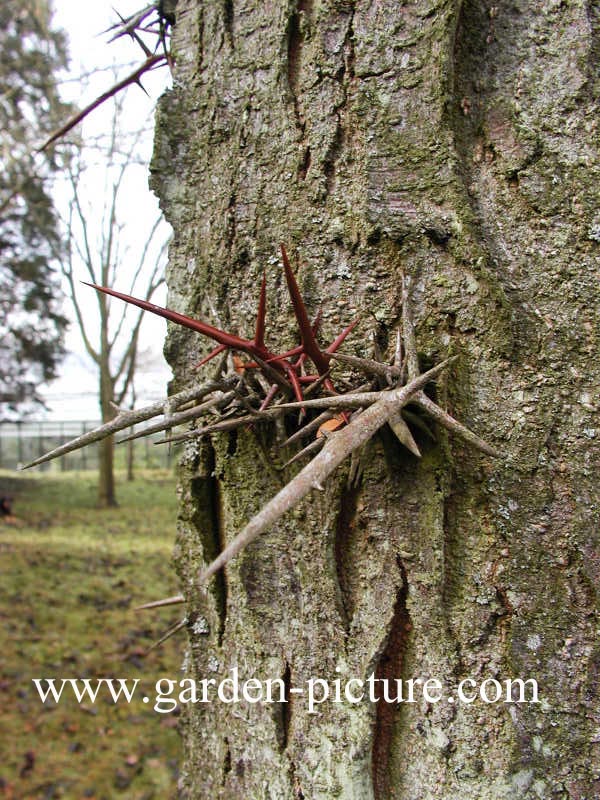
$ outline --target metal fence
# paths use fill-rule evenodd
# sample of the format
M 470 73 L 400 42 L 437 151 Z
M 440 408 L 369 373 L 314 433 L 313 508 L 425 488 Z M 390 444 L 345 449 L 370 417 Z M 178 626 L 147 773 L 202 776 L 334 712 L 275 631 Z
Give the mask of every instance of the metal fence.
M 0 422 L 0 469 L 16 469 L 21 465 L 29 462 L 80 435 L 97 427 L 100 423 L 96 421 L 22 421 L 18 422 Z M 165 437 L 162 432 L 128 442 L 115 447 L 115 467 L 124 469 L 131 458 L 134 465 L 143 468 L 167 468 L 172 464 L 173 452 L 169 445 L 156 445 L 156 442 Z M 39 470 L 92 470 L 98 468 L 98 442 L 35 467 Z M 130 431 L 122 431 L 121 436 L 127 435 Z

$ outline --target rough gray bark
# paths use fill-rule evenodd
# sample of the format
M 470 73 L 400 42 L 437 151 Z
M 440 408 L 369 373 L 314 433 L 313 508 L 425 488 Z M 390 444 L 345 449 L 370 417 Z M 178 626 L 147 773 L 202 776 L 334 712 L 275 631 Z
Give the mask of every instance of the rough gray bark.
M 175 83 L 160 105 L 152 178 L 175 234 L 170 257 L 170 307 L 208 319 L 213 304 L 224 326 L 249 334 L 262 270 L 268 268 L 270 342 L 293 346 L 297 340 L 276 250 L 283 240 L 302 266 L 298 277 L 312 311 L 324 310 L 323 341 L 329 340 L 359 312 L 362 322 L 345 351 L 370 356 L 370 336 L 391 354 L 399 321 L 401 270 L 414 280 L 413 309 L 423 367 L 454 353 L 460 357 L 436 391 L 451 412 L 507 456 L 496 463 L 439 430 L 437 444 L 418 439 L 425 455 L 420 462 L 384 433 L 373 439 L 362 456 L 362 481 L 348 489 L 346 464 L 333 480 L 233 561 L 204 598 L 191 588 L 194 576 L 298 468 L 280 474 L 275 432 L 259 426 L 188 447 L 181 468 L 181 510 L 176 559 L 192 622 L 200 615 L 209 619 L 210 635 L 190 634 L 188 676 L 225 678 L 236 665 L 242 678 L 278 678 L 296 688 L 309 678 L 438 677 L 452 689 L 461 678 L 535 678 L 540 684 L 540 705 L 323 704 L 315 717 L 296 696 L 287 706 L 204 704 L 186 708 L 183 731 L 186 750 L 181 792 L 189 798 L 590 798 L 599 794 L 597 587 L 600 572 L 598 520 L 598 254 L 600 227 L 597 99 L 600 16 L 594 3 L 522 0 L 494 6 L 484 0 L 291 1 L 179 0 L 174 38 Z M 181 329 L 171 331 L 167 346 L 179 390 L 196 379 L 190 364 L 210 346 Z

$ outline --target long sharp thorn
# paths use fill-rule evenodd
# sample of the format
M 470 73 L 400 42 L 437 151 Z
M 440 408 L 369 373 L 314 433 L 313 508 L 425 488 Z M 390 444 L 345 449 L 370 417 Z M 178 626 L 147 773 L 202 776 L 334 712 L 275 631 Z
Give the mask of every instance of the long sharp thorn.
M 360 320 L 356 319 L 342 331 L 325 351 L 328 354 L 332 354 L 336 352 L 347 337 L 354 328 L 355 328 L 359 321 Z
M 148 92 L 143 85 L 140 79 L 137 79 L 135 82 L 136 86 L 137 84 L 147 96 L 150 97 L 149 93 Z
M 118 440 L 118 444 L 144 437 L 160 431 L 169 430 L 182 424 L 192 421 L 205 414 L 205 412 L 215 407 L 225 407 L 236 395 L 235 391 L 230 391 L 184 411 L 172 413 L 165 418 L 144 428 Z
M 253 354 L 258 366 L 259 366 L 265 376 L 273 383 L 277 383 L 284 392 L 290 392 L 292 388 L 290 384 L 280 373 L 275 367 L 262 360 L 263 359 L 255 354 Z M 283 370 L 285 362 L 282 364 L 278 364 Z
M 436 438 L 432 431 L 419 415 L 412 412 L 405 407 L 402 410 L 402 415 L 406 421 L 417 427 L 432 441 L 436 441 Z
M 152 601 L 135 607 L 135 610 L 142 610 L 151 609 L 184 603 L 185 600 L 182 594 L 177 595 L 166 598 L 156 601 Z
M 422 456 L 416 443 L 408 426 L 402 417 L 401 412 L 396 413 L 387 421 L 390 427 L 402 445 L 408 449 L 414 455 L 419 458 Z
M 109 43 L 124 35 L 129 35 L 142 49 L 147 59 L 152 53 L 139 36 L 135 32 L 137 25 L 132 23 L 130 20 L 122 16 L 117 10 L 113 8 L 113 12 L 120 18 L 122 25 L 122 30 L 114 35 L 109 41 Z M 120 27 L 116 25 L 110 28 L 109 30 Z
M 306 387 L 304 391 L 304 397 L 306 398 L 313 394 L 328 380 L 330 375 L 329 369 L 327 372 L 320 376 Z
M 302 402 L 303 398 L 302 392 L 299 380 L 293 367 L 289 366 L 286 370 L 288 376 L 294 392 L 294 394 L 298 402 Z
M 366 373 L 386 378 L 399 378 L 402 372 L 394 366 L 383 364 L 372 359 L 361 358 L 340 353 L 333 353 L 332 358 L 340 362 L 356 367 Z
M 302 458 L 302 457 L 322 448 L 327 438 L 323 436 L 314 440 L 282 465 L 282 469 L 294 463 Z
M 419 406 L 434 419 L 447 429 L 459 436 L 476 448 L 484 453 L 493 457 L 500 457 L 501 453 L 494 448 L 449 414 L 442 409 L 435 403 L 423 392 L 419 392 L 412 401 Z
M 327 359 L 323 354 L 317 344 L 298 285 L 286 252 L 284 245 L 280 244 L 281 251 L 287 285 L 296 318 L 300 331 L 302 343 L 306 353 L 316 366 L 319 373 L 327 371 L 328 367 Z
M 199 368 L 221 353 L 229 347 L 225 344 L 221 344 L 207 355 L 200 360 L 197 364 L 193 365 L 194 370 Z
M 254 342 L 255 347 L 256 347 L 263 351 L 265 347 L 264 341 L 266 309 L 266 274 L 263 273 L 256 323 Z
M 200 333 L 226 346 L 248 352 L 252 343 L 207 324 L 166 308 L 156 305 L 148 301 L 130 296 L 112 289 L 83 281 L 83 283 L 101 292 L 117 298 L 183 326 Z
M 137 28 L 149 15 L 155 11 L 157 3 L 153 2 L 142 9 L 138 12 L 136 12 L 129 17 L 125 18 L 113 7 L 112 10 L 119 16 L 123 23 L 125 23 L 130 27 Z M 111 31 L 122 27 L 118 22 L 101 31 L 102 35 L 109 33 Z
M 168 629 L 165 633 L 159 640 L 154 643 L 146 650 L 145 655 L 147 655 L 151 652 L 159 647 L 163 644 L 176 633 L 184 627 L 186 626 L 188 621 L 187 617 L 185 617 L 176 623 Z
M 290 358 L 294 356 L 299 355 L 303 353 L 303 345 L 299 345 L 294 348 L 279 355 L 274 356 L 268 359 L 266 363 L 269 363 L 283 359 Z
M 387 391 L 359 392 L 329 397 L 316 398 L 311 400 L 305 400 L 301 403 L 297 402 L 291 402 L 279 404 L 277 409 L 291 409 L 303 407 L 311 408 L 358 408 L 370 405 L 383 397 L 388 396 L 398 390 L 385 390 Z M 415 385 L 419 388 L 431 381 L 446 368 L 457 359 L 457 356 L 451 356 L 425 373 L 410 381 L 411 387 Z
M 267 409 L 270 404 L 275 396 L 279 388 L 277 384 L 273 384 L 270 388 L 261 405 L 258 411 L 263 411 Z
M 175 408 L 189 401 L 201 398 L 220 387 L 216 382 L 211 381 L 199 387 L 194 387 L 135 411 L 124 411 L 111 421 L 68 442 L 40 457 L 22 466 L 22 470 L 33 467 L 86 446 L 133 425 L 155 417 L 164 413 L 165 404 L 170 404 Z
M 304 438 L 317 429 L 325 422 L 334 417 L 334 412 L 326 411 L 319 415 L 313 420 L 309 422 L 283 442 L 281 447 L 285 447 L 292 444 L 300 439 Z
M 204 427 L 197 429 L 165 439 L 155 441 L 154 445 L 165 444 L 170 444 L 193 439 L 208 435 L 214 432 L 219 432 L 232 430 L 245 424 L 250 424 L 254 423 L 259 415 L 255 414 L 229 419 Z M 272 412 L 263 412 L 265 416 L 271 416 Z

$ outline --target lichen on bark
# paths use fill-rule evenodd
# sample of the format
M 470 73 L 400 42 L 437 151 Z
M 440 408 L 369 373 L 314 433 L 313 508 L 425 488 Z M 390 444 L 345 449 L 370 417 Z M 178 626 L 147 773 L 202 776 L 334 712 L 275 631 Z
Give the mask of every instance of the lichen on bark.
M 192 616 L 202 614 L 210 622 L 210 635 L 190 635 L 189 675 L 224 678 L 234 665 L 245 678 L 284 678 L 290 688 L 310 677 L 367 677 L 373 670 L 399 677 L 436 676 L 453 688 L 462 677 L 536 678 L 543 702 L 538 705 L 414 704 L 389 709 L 367 704 L 322 704 L 316 717 L 295 697 L 283 713 L 279 706 L 213 704 L 185 709 L 182 795 L 192 798 L 580 798 L 598 795 L 598 583 L 600 572 L 598 509 L 598 228 L 598 14 L 593 3 L 520 0 L 507 6 L 478 0 L 228 2 L 179 0 L 174 34 L 175 84 L 159 105 L 152 181 L 174 230 L 169 269 L 170 307 L 209 318 L 214 308 L 225 326 L 250 334 L 260 274 L 266 266 L 269 289 L 269 335 L 282 347 L 295 344 L 294 325 L 276 252 L 281 240 L 293 251 L 310 310 L 323 309 L 323 342 L 359 312 L 361 325 L 349 345 L 357 355 L 369 355 L 372 341 L 391 354 L 400 317 L 400 275 L 411 275 L 420 356 L 426 367 L 453 351 L 460 359 L 437 388 L 438 400 L 506 455 L 495 464 L 437 430 L 437 443 L 419 439 L 425 457 L 418 462 L 382 433 L 363 450 L 360 483 L 349 490 L 345 465 L 328 484 L 228 566 L 221 585 L 203 596 L 190 589 L 197 570 L 282 486 L 276 438 L 261 426 L 188 449 L 180 467 L 181 516 L 175 560 Z M 196 379 L 190 367 L 206 345 L 196 336 L 171 329 L 166 349 L 180 388 Z

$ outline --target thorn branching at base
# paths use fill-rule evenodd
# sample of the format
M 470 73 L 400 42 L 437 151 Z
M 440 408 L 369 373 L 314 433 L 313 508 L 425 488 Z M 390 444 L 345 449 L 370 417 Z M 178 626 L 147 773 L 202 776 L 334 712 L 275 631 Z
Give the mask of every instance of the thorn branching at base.
M 115 419 L 29 463 L 28 467 L 43 463 L 154 417 L 163 417 L 135 436 L 192 423 L 192 430 L 161 440 L 169 443 L 222 434 L 240 427 L 274 424 L 279 430 L 301 422 L 302 427 L 290 435 L 284 434 L 282 447 L 300 446 L 300 450 L 278 468 L 286 471 L 296 460 L 312 458 L 248 523 L 242 530 L 197 577 L 197 586 L 204 587 L 212 576 L 260 535 L 264 533 L 313 490 L 323 491 L 330 476 L 349 455 L 355 455 L 387 423 L 402 446 L 418 458 L 421 454 L 410 425 L 434 437 L 419 411 L 484 454 L 497 457 L 500 453 L 438 405 L 425 392 L 425 388 L 457 359 L 454 355 L 421 375 L 410 308 L 408 282 L 402 281 L 402 323 L 395 340 L 394 353 L 390 363 L 338 353 L 340 347 L 358 322 L 351 323 L 323 350 L 316 340 L 321 314 L 311 323 L 285 248 L 281 246 L 284 273 L 300 340 L 297 346 L 282 353 L 273 352 L 266 344 L 267 276 L 262 276 L 253 338 L 246 339 L 201 321 L 105 287 L 92 287 L 204 335 L 219 345 L 199 362 L 203 364 L 221 354 L 218 368 L 210 381 L 139 410 L 119 412 Z M 141 605 L 140 609 L 153 609 L 185 602 L 183 594 Z M 353 370 L 349 382 L 331 376 L 337 363 Z M 184 619 L 166 633 L 161 642 L 186 625 Z M 333 380 L 343 383 L 348 391 L 338 392 Z M 313 372 L 308 371 L 307 362 L 312 362 Z

